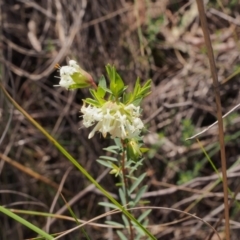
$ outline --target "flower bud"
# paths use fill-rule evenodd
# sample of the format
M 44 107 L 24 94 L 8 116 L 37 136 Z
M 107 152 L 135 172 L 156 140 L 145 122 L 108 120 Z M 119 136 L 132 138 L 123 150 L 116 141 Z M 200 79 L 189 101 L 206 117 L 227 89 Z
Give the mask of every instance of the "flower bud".
M 142 155 L 142 151 L 141 153 L 140 147 L 138 143 L 139 142 L 134 139 L 131 139 L 127 144 L 127 153 L 128 159 L 133 159 L 131 160 L 137 161 Z
M 67 90 L 71 90 L 79 88 L 84 88 L 92 86 L 90 85 L 94 86 L 95 84 L 90 74 L 85 71 L 81 68 L 80 67 L 75 60 L 70 60 L 69 63 L 69 65 L 67 66 L 60 67 L 60 81 L 58 86 L 60 86 L 66 88 Z

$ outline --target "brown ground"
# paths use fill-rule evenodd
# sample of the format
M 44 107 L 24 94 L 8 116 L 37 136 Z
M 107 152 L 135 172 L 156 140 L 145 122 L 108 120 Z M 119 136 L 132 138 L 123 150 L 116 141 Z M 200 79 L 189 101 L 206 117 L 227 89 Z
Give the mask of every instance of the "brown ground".
M 138 0 L 134 1 L 116 0 L 107 0 L 89 1 L 85 0 L 59 1 L 7 1 L 1 0 L 2 39 L 1 45 L 1 77 L 4 85 L 18 103 L 51 134 L 96 178 L 105 170 L 95 160 L 103 153 L 102 148 L 108 146 L 108 142 L 96 136 L 92 140 L 87 139 L 89 129 L 80 128 L 81 122 L 79 110 L 82 103 L 81 99 L 88 95 L 87 91 L 70 92 L 60 88 L 52 87 L 59 82 L 54 76 L 59 75 L 53 67 L 57 63 L 64 65 L 68 58 L 75 59 L 97 80 L 105 71 L 104 66 L 108 63 L 114 64 L 130 88 L 138 75 L 144 81 L 151 77 L 153 81 L 151 95 L 145 99 L 143 106 L 143 115 L 147 128 L 145 143 L 152 149 L 146 157 L 145 166 L 147 175 L 148 192 L 145 196 L 151 206 L 166 207 L 189 211 L 213 225 L 223 213 L 223 193 L 221 184 L 217 184 L 210 192 L 201 198 L 203 191 L 213 185 L 217 178 L 212 168 L 195 140 L 186 142 L 185 139 L 204 129 L 216 120 L 216 111 L 209 65 L 195 1 L 179 0 Z M 95 203 L 104 200 L 103 196 L 93 188 L 87 191 L 83 190 L 90 184 L 59 152 L 50 142 L 17 111 L 8 102 L 1 93 L 0 98 L 0 124 L 1 140 L 0 153 L 9 156 L 0 160 L 0 204 L 10 208 L 49 212 L 57 189 L 42 181 L 37 175 L 31 176 L 25 172 L 28 168 L 58 184 L 64 179 L 64 174 L 68 173 L 64 184 L 66 200 L 70 201 L 75 196 L 84 191 L 72 208 L 77 217 L 89 220 L 105 211 Z M 237 0 L 207 1 L 207 18 L 216 60 L 223 110 L 224 114 L 239 103 L 239 75 L 240 21 L 238 1 Z M 193 217 L 175 224 L 163 227 L 162 224 L 182 219 L 184 215 L 171 211 L 153 210 L 150 216 L 150 225 L 158 225 L 151 230 L 158 239 L 174 240 L 187 239 L 205 239 L 212 230 Z M 233 193 L 239 184 L 238 160 L 239 156 L 240 114 L 237 110 L 225 119 L 227 162 L 228 167 L 234 165 L 229 174 L 229 186 Z M 34 233 L 0 213 L 0 239 L 23 239 L 34 237 Z M 199 138 L 217 168 L 220 168 L 219 147 L 217 140 L 217 128 L 213 128 Z M 240 239 L 238 205 L 234 204 L 231 210 L 232 239 Z M 104 228 L 89 226 L 85 228 L 91 239 L 111 239 Z M 75 226 L 73 222 L 58 220 L 51 224 L 50 233 L 63 231 Z M 114 184 L 115 178 L 106 174 L 101 183 L 110 192 L 117 193 Z M 33 216 L 20 215 L 43 229 L 46 223 L 46 218 Z M 55 213 L 64 206 L 64 202 L 60 196 L 52 212 Z M 79 239 L 79 230 L 62 239 Z M 224 237 L 223 222 L 217 230 Z M 24 168 L 20 169 L 14 163 L 19 163 Z M 67 209 L 62 214 L 69 215 Z

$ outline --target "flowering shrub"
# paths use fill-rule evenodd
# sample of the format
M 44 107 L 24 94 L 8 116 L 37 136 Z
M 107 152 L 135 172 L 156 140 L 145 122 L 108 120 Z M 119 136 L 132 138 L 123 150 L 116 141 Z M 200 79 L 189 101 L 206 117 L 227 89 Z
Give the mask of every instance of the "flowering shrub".
M 141 111 L 140 104 L 143 98 L 150 93 L 151 80 L 148 80 L 142 87 L 138 78 L 136 82 L 133 91 L 129 93 L 122 79 L 113 66 L 108 65 L 106 66 L 109 82 L 109 88 L 107 82 L 104 76 L 100 78 L 97 86 L 90 75 L 79 66 L 76 61 L 70 60 L 68 66 L 58 67 L 60 72 L 60 81 L 58 86 L 71 90 L 88 87 L 92 98 L 83 99 L 83 105 L 81 109 L 83 124 L 86 128 L 94 127 L 87 138 L 92 138 L 96 132 L 100 132 L 105 139 L 108 136 L 114 139 L 115 145 L 105 148 L 105 150 L 117 155 L 117 157 L 102 156 L 96 161 L 104 166 L 110 168 L 110 173 L 120 177 L 119 190 L 119 195 L 122 205 L 128 205 L 132 207 L 136 206 L 140 200 L 143 193 L 147 190 L 147 186 L 138 187 L 145 177 L 146 173 L 141 174 L 139 177 L 134 176 L 135 171 L 142 165 L 143 160 L 142 155 L 147 149 L 142 147 L 142 132 L 144 125 L 141 119 Z M 132 222 L 123 215 L 124 224 L 129 231 L 132 240 L 134 239 L 134 225 L 135 230 L 138 234 L 136 239 L 139 239 L 144 233 Z M 150 213 L 149 209 L 140 216 L 142 226 L 146 226 L 148 219 L 145 217 Z M 116 206 L 109 203 L 99 203 L 102 205 L 112 208 L 116 208 Z M 121 239 L 124 239 L 122 233 L 118 231 L 118 234 Z M 133 192 L 135 197 L 132 196 Z

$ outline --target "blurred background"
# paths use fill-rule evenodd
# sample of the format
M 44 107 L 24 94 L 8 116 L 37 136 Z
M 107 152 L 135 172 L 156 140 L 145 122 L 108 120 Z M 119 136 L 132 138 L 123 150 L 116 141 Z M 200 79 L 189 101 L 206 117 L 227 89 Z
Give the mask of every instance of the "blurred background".
M 143 102 L 143 117 L 146 128 L 144 142 L 150 148 L 143 168 L 147 173 L 146 183 L 149 189 L 144 198 L 153 206 L 160 206 L 184 210 L 196 215 L 214 225 L 223 212 L 223 193 L 221 183 L 214 184 L 218 178 L 196 140 L 185 141 L 185 139 L 201 131 L 216 121 L 216 108 L 206 49 L 198 15 L 196 2 L 191 0 L 97 0 L 93 1 L 85 0 L 58 1 L 48 0 L 33 1 L 23 0 L 1 0 L 1 41 L 0 46 L 1 81 L 14 99 L 39 123 L 67 149 L 95 178 L 102 177 L 100 184 L 113 194 L 117 194 L 117 189 L 114 184 L 118 181 L 96 162 L 97 158 L 105 153 L 102 149 L 110 144 L 111 140 L 96 136 L 88 141 L 89 130 L 82 127 L 79 110 L 82 105 L 82 99 L 89 96 L 88 90 L 70 91 L 57 87 L 59 72 L 53 67 L 58 63 L 63 66 L 71 59 L 77 60 L 81 67 L 90 73 L 96 82 L 105 72 L 105 65 L 109 63 L 115 66 L 131 90 L 136 78 L 140 77 L 142 83 L 152 78 L 152 93 Z M 63 200 L 59 197 L 54 208 L 50 209 L 59 184 L 64 180 L 64 195 L 67 201 L 72 201 L 72 208 L 77 217 L 87 220 L 99 215 L 107 210 L 97 205 L 98 201 L 107 201 L 94 187 L 88 188 L 90 184 L 50 142 L 8 102 L 1 91 L 0 99 L 0 204 L 13 209 L 40 211 L 70 215 Z M 240 41 L 240 6 L 238 0 L 208 0 L 206 4 L 206 13 L 217 67 L 223 110 L 224 114 L 239 103 Z M 160 225 L 184 218 L 181 214 L 171 211 L 153 210 L 149 218 L 152 232 L 159 240 L 204 239 L 212 232 L 210 228 L 193 218 L 165 227 Z M 236 110 L 224 119 L 227 160 L 227 166 L 232 169 L 229 174 L 229 187 L 234 192 L 240 184 L 239 156 L 240 130 L 240 111 Z M 0 213 L 0 239 L 27 239 L 35 236 L 33 232 Z M 217 168 L 220 169 L 218 131 L 215 126 L 200 137 L 201 142 Z M 105 228 L 88 225 L 85 229 L 91 239 L 118 239 L 114 232 L 110 234 Z M 239 207 L 235 204 L 231 209 L 231 217 L 232 239 L 239 239 Z M 51 233 L 61 232 L 75 226 L 74 222 L 63 220 L 55 220 L 48 228 Z M 46 229 L 46 217 L 20 215 L 40 227 Z M 67 235 L 64 239 L 84 239 L 79 231 Z M 223 222 L 217 229 L 224 238 Z M 111 218 L 121 221 L 120 215 Z M 210 187 L 211 193 L 203 194 Z M 98 223 L 105 223 L 102 218 Z

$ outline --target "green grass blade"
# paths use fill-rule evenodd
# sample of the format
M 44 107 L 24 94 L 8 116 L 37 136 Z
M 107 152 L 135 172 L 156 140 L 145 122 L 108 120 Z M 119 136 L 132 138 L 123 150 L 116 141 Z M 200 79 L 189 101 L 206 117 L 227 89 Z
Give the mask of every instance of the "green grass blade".
M 7 209 L 2 206 L 0 206 L 0 212 L 1 212 L 13 219 L 35 232 L 48 240 L 54 239 L 53 236 L 50 235 L 44 231 L 34 225 L 26 220 L 22 218 L 16 214 Z

